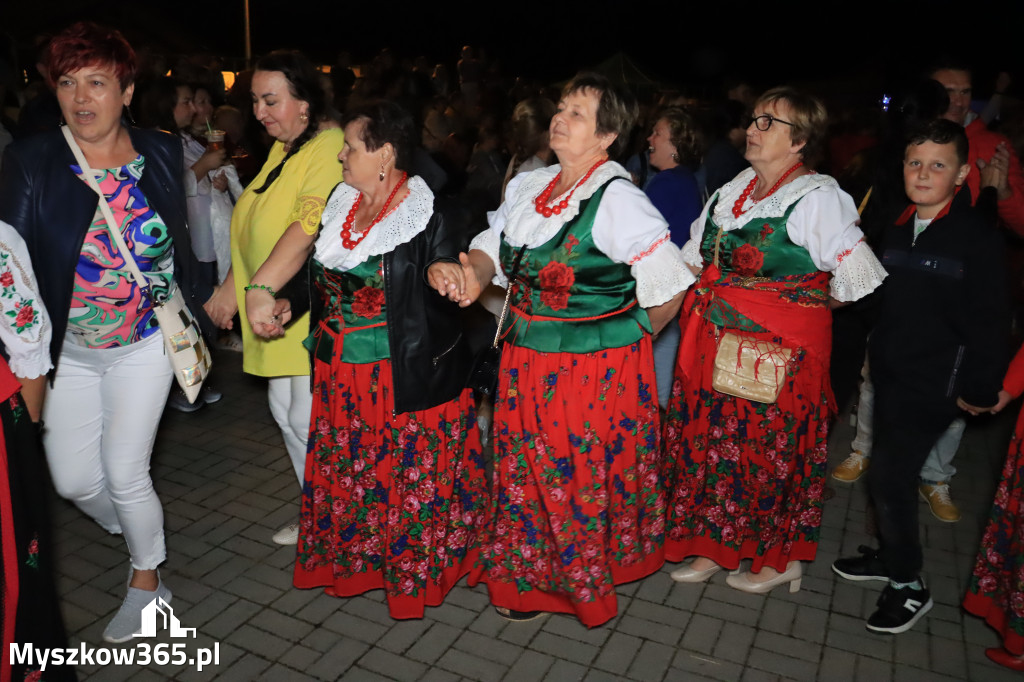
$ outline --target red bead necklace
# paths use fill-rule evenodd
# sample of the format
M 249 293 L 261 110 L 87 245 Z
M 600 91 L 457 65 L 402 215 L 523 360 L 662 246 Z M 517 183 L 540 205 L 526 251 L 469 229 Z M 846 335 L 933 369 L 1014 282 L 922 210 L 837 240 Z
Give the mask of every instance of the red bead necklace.
M 348 213 L 341 230 L 342 245 L 351 251 L 367 236 L 373 226 L 380 222 L 389 212 L 389 206 L 400 189 L 405 183 L 408 177 L 407 173 L 403 172 L 402 177 L 390 194 L 381 210 L 360 235 L 354 241 L 351 237 L 354 219 L 362 198 L 362 192 L 358 195 Z
M 747 199 L 753 192 L 758 180 L 757 176 L 755 175 L 734 204 L 732 211 L 735 217 L 738 218 L 746 211 L 743 207 Z M 799 168 L 804 165 L 802 161 L 797 163 L 786 171 L 764 196 L 759 199 L 754 201 L 755 204 L 767 198 L 777 191 L 788 177 L 790 175 Z
M 555 177 L 537 197 L 535 200 L 535 210 L 546 218 L 559 214 L 562 210 L 567 208 L 569 200 L 577 188 L 583 184 L 588 180 L 598 167 L 605 163 L 608 159 L 607 158 L 599 161 L 591 167 L 587 173 L 577 182 L 565 197 L 554 206 L 549 207 L 547 204 L 555 186 L 561 177 L 561 171 Z

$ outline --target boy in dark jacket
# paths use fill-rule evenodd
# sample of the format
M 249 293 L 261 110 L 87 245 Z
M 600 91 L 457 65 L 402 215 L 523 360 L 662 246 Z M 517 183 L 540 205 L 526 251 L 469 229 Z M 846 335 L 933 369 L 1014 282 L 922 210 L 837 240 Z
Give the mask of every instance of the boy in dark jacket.
M 889 275 L 880 289 L 879 318 L 869 343 L 869 364 L 876 393 L 873 457 L 868 479 L 870 493 L 876 510 L 881 549 L 876 551 L 861 547 L 862 556 L 836 560 L 832 569 L 843 577 L 854 581 L 879 580 L 888 582 L 866 627 L 875 632 L 898 633 L 908 630 L 932 607 L 933 602 L 920 574 L 922 558 L 918 524 L 917 475 L 932 446 L 962 409 L 975 411 L 996 404 L 1007 360 L 1009 313 L 1003 248 L 994 224 L 973 207 L 964 182 L 969 172 L 967 139 L 962 126 L 942 119 L 930 122 L 911 135 L 904 159 L 905 190 L 912 203 L 882 237 L 883 263 Z

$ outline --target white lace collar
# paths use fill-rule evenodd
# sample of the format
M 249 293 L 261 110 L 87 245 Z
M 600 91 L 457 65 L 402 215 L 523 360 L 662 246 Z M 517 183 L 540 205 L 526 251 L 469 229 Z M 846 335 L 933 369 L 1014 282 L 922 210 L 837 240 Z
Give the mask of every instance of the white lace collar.
M 610 179 L 618 177 L 630 178 L 629 173 L 618 163 L 608 161 L 597 168 L 587 181 L 578 187 L 568 201 L 568 206 L 557 215 L 546 218 L 535 210 L 535 199 L 561 170 L 560 164 L 541 168 L 524 175 L 514 197 L 507 199 L 510 203 L 503 232 L 506 241 L 513 246 L 527 245 L 533 247 L 547 242 L 569 221 L 575 218 L 579 213 L 580 204 L 591 196 Z M 556 203 L 561 197 L 552 197 L 548 205 Z
M 425 229 L 432 215 L 434 195 L 424 181 L 417 176 L 410 176 L 408 180 L 409 194 L 389 215 L 372 228 L 370 232 L 352 251 L 343 245 L 340 233 L 348 212 L 359 193 L 356 189 L 342 182 L 333 191 L 323 212 L 321 232 L 315 246 L 315 254 L 318 261 L 326 267 L 346 271 L 374 256 L 382 255 L 409 241 Z
M 713 217 L 714 222 L 726 231 L 737 229 L 754 220 L 766 218 L 774 218 L 783 216 L 787 209 L 808 193 L 820 187 L 838 187 L 838 183 L 831 176 L 813 173 L 803 175 L 785 185 L 769 197 L 751 206 L 751 200 L 747 199 L 748 210 L 737 219 L 733 214 L 733 206 L 756 173 L 752 168 L 747 168 L 721 188 L 718 193 L 718 198 Z

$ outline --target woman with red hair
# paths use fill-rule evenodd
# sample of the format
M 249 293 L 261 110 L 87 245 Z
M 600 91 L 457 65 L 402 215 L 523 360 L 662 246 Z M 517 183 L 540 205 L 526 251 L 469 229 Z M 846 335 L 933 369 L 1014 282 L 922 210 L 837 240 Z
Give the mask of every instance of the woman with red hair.
M 173 373 L 154 312 L 154 300 L 166 300 L 180 287 L 192 312 L 204 321 L 201 303 L 213 293 L 200 284 L 187 230 L 181 144 L 174 136 L 158 131 L 129 128 L 122 121 L 122 111 L 133 99 L 136 55 L 119 32 L 83 21 L 55 36 L 46 53 L 47 76 L 56 90 L 65 123 L 91 170 L 83 171 L 62 131 L 54 129 L 7 147 L 0 179 L 0 216 L 23 236 L 40 283 L 40 296 L 52 318 L 50 387 L 43 406 L 44 445 L 55 488 L 110 533 L 124 534 L 131 560 L 127 597 L 102 635 L 107 642 L 128 642 L 140 627 L 142 608 L 158 597 L 170 602 L 171 593 L 161 581 L 156 568 L 166 559 L 162 509 L 149 473 L 151 451 Z M 124 258 L 113 241 L 111 229 L 119 229 L 149 284 L 149 296 L 127 272 Z M 99 198 L 86 181 L 85 172 L 93 173 L 118 225 L 109 226 L 99 206 Z

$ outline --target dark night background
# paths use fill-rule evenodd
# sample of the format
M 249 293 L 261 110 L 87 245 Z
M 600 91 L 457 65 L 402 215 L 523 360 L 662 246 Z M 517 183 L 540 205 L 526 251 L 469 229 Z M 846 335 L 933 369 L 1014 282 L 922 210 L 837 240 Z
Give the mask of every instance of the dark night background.
M 279 47 L 299 48 L 320 62 L 332 62 L 338 50 L 350 50 L 356 64 L 371 58 L 376 51 L 388 45 L 401 56 L 427 55 L 432 61 L 453 64 L 463 43 L 484 47 L 507 77 L 522 75 L 559 81 L 622 50 L 644 71 L 660 81 L 706 93 L 731 74 L 744 76 L 763 88 L 784 82 L 803 84 L 831 97 L 874 97 L 943 54 L 962 53 L 976 66 L 975 90 L 984 97 L 999 69 L 1018 72 L 1024 53 L 1024 1 L 972 2 L 790 2 L 778 0 L 682 2 L 664 3 L 594 0 L 587 2 L 495 1 L 389 2 L 250 0 L 254 56 Z M 67 0 L 2 0 L 0 29 L 27 56 L 35 33 L 56 31 L 76 20 L 89 19 L 118 27 L 135 46 L 147 45 L 169 54 L 203 51 L 223 55 L 238 69 L 244 52 L 243 0 L 215 0 L 178 6 L 141 0 L 106 5 Z M 1024 89 L 1024 69 L 1012 88 L 1018 96 Z

